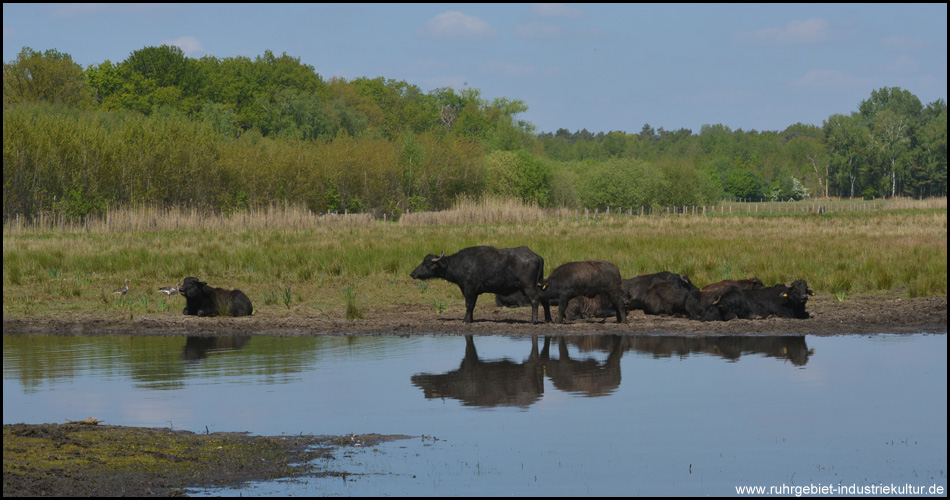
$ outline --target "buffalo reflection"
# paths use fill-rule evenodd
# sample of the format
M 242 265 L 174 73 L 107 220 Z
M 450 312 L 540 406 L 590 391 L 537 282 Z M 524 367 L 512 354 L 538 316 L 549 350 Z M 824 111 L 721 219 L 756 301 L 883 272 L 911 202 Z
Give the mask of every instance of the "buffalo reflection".
M 418 374 L 411 377 L 412 384 L 423 389 L 425 398 L 447 398 L 458 399 L 466 406 L 494 407 L 499 406 L 516 406 L 525 408 L 539 399 L 543 391 L 543 367 L 540 361 L 537 345 L 537 337 L 532 337 L 532 347 L 528 359 L 521 363 L 506 360 L 494 361 L 482 361 L 478 357 L 472 335 L 466 335 L 465 355 L 458 369 L 442 374 Z
M 551 359 L 549 355 L 551 337 L 546 337 L 541 356 L 546 374 L 556 388 L 566 392 L 573 392 L 592 397 L 607 395 L 619 387 L 621 378 L 620 369 L 620 359 L 623 353 L 625 337 L 620 335 L 605 335 L 601 336 L 586 336 L 576 339 L 572 337 L 573 343 L 594 342 L 598 344 L 595 350 L 602 350 L 610 353 L 604 363 L 592 357 L 584 359 L 571 359 L 568 352 L 568 342 L 564 336 L 558 336 L 558 359 Z
M 769 337 L 696 337 L 613 335 L 557 336 L 558 358 L 550 358 L 551 337 L 545 336 L 543 348 L 538 352 L 538 336 L 532 336 L 530 354 L 521 364 L 509 360 L 483 361 L 478 358 L 473 336 L 466 335 L 465 355 L 458 369 L 441 374 L 416 374 L 411 377 L 412 384 L 423 389 L 425 399 L 449 398 L 461 401 L 464 406 L 492 407 L 501 406 L 514 406 L 526 408 L 542 397 L 544 385 L 543 378 L 546 374 L 557 389 L 590 397 L 609 395 L 619 387 L 621 379 L 620 360 L 624 352 L 630 350 L 659 357 L 668 357 L 675 354 L 685 358 L 691 353 L 711 354 L 735 362 L 744 354 L 761 354 L 789 361 L 796 366 L 804 366 L 814 351 L 809 350 L 803 336 Z M 598 351 L 608 353 L 606 360 L 600 361 L 592 357 L 572 360 L 568 351 L 568 345 L 573 345 L 583 352 Z
M 789 361 L 796 366 L 804 366 L 815 350 L 809 350 L 803 336 L 764 337 L 734 336 L 679 337 L 671 336 L 637 336 L 628 337 L 629 349 L 656 357 L 670 357 L 675 354 L 682 358 L 692 353 L 703 353 L 718 356 L 731 361 L 736 361 L 744 354 L 760 354 Z
M 251 335 L 220 335 L 216 336 L 187 336 L 185 346 L 182 353 L 182 359 L 188 362 L 196 362 L 207 357 L 209 352 L 213 350 L 238 350 L 244 347 L 251 339 Z

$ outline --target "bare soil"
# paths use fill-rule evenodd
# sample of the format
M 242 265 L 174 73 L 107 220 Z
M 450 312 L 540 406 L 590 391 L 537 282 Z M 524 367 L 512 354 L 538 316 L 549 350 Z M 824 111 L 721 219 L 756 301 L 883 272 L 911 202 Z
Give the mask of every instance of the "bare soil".
M 617 324 L 615 318 L 576 319 L 565 324 L 530 324 L 530 308 L 506 308 L 496 306 L 488 293 L 481 296 L 474 312 L 474 323 L 463 324 L 464 305 L 461 298 L 441 313 L 431 306 L 404 306 L 363 310 L 363 319 L 345 320 L 342 313 L 307 316 L 270 309 L 255 312 L 254 316 L 234 318 L 204 318 L 173 313 L 119 319 L 92 313 L 81 313 L 62 319 L 20 317 L 3 319 L 3 332 L 8 333 L 41 333 L 82 334 L 138 332 L 142 334 L 223 334 L 243 333 L 289 335 L 329 335 L 352 334 L 396 335 L 435 334 L 507 335 L 511 336 L 593 334 L 739 335 L 830 335 L 892 333 L 947 333 L 947 296 L 903 298 L 895 294 L 848 297 L 841 301 L 833 296 L 819 294 L 809 300 L 806 308 L 811 317 L 805 320 L 777 318 L 720 322 L 703 322 L 674 317 L 645 315 L 642 311 L 630 311 L 626 324 Z

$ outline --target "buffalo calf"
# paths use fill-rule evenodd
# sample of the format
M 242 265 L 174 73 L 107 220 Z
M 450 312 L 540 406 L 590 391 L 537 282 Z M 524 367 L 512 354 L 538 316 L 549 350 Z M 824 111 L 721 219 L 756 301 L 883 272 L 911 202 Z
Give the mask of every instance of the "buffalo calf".
M 232 316 L 250 316 L 253 312 L 253 308 L 250 300 L 246 294 L 240 290 L 230 290 L 207 286 L 207 283 L 195 277 L 186 277 L 178 292 L 186 298 L 186 306 L 183 311 L 183 315 L 214 316 L 221 314 Z
M 614 264 L 605 261 L 593 260 L 578 262 L 570 262 L 562 265 L 555 269 L 548 278 L 539 283 L 541 287 L 540 300 L 545 309 L 546 316 L 553 298 L 558 300 L 558 313 L 555 321 L 564 323 L 566 310 L 569 302 L 572 298 L 581 296 L 591 298 L 603 294 L 615 310 L 618 323 L 626 323 L 626 310 L 623 303 L 621 288 L 621 278 L 619 270 Z

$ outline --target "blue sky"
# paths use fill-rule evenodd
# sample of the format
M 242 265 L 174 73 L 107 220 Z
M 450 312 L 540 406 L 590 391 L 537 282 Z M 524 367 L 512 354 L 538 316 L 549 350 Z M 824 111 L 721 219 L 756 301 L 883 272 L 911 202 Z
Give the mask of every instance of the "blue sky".
M 500 97 L 523 100 L 530 109 L 517 117 L 533 123 L 539 131 L 574 130 L 639 132 L 645 123 L 670 130 L 688 128 L 697 134 L 703 124 L 723 123 L 733 129 L 781 130 L 794 123 L 820 124 L 833 113 L 850 113 L 877 88 L 896 86 L 912 92 L 925 104 L 947 97 L 947 4 L 638 5 L 608 4 L 131 4 L 3 4 L 3 60 L 10 63 L 24 46 L 43 51 L 52 48 L 68 53 L 83 67 L 108 60 L 119 63 L 141 47 L 176 44 L 190 57 L 256 57 L 266 50 L 298 57 L 325 78 L 382 77 L 408 81 L 427 92 L 442 86 L 478 88 L 486 100 Z

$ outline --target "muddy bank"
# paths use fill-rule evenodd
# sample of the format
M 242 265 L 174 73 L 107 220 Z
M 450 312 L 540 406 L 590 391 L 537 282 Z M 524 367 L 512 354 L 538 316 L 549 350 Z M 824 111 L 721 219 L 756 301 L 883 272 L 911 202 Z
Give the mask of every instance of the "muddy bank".
M 184 488 L 238 486 L 246 482 L 292 477 L 347 476 L 346 471 L 332 470 L 333 451 L 341 446 L 373 446 L 383 441 L 410 438 L 406 436 L 361 435 L 357 436 L 252 436 L 242 433 L 222 433 L 198 434 L 167 429 L 98 425 L 77 422 L 62 424 L 4 424 L 3 429 L 3 496 L 177 496 L 185 494 Z
M 497 308 L 491 295 L 481 295 L 474 313 L 474 323 L 463 324 L 464 304 L 461 298 L 440 313 L 435 307 L 407 306 L 363 310 L 363 320 L 345 320 L 342 311 L 308 317 L 275 308 L 258 309 L 253 316 L 238 318 L 202 318 L 170 312 L 159 315 L 117 318 L 102 314 L 80 313 L 64 318 L 3 317 L 4 333 L 47 332 L 69 334 L 121 333 L 192 334 L 248 333 L 294 335 L 380 334 L 410 335 L 438 333 L 488 335 L 625 334 L 711 335 L 827 335 L 885 333 L 947 333 L 947 296 L 903 298 L 895 294 L 848 297 L 841 301 L 832 296 L 820 294 L 809 300 L 807 307 L 811 317 L 804 320 L 775 318 L 721 322 L 702 322 L 666 316 L 649 316 L 640 311 L 630 311 L 627 324 L 616 324 L 614 319 L 579 319 L 567 324 L 530 324 L 530 308 Z

